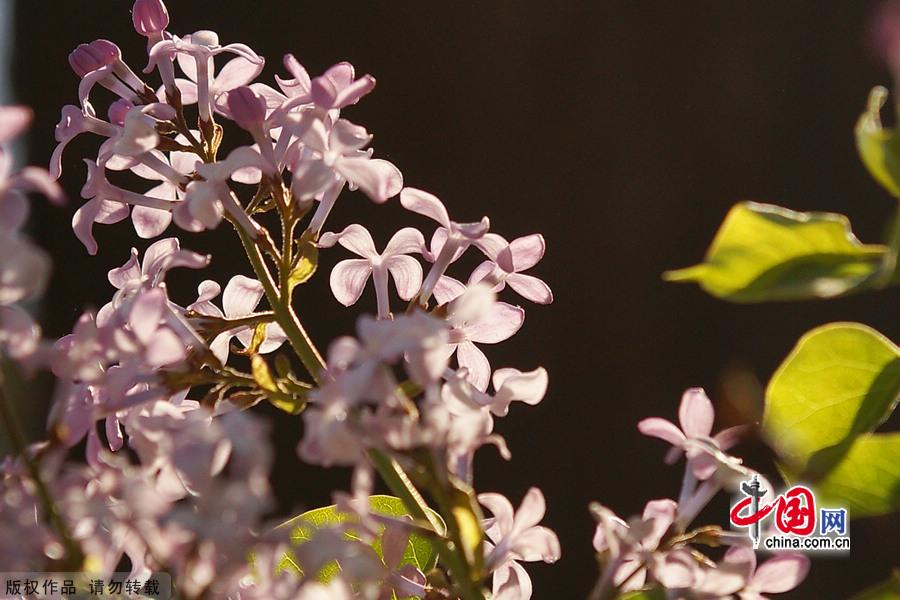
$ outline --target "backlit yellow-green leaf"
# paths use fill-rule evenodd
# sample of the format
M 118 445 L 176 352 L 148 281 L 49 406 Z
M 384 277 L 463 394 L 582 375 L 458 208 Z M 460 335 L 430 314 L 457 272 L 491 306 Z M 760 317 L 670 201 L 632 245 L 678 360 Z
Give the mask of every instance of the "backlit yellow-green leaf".
M 770 380 L 766 393 L 766 406 L 762 425 L 764 434 L 790 469 L 797 472 L 809 469 L 815 474 L 823 474 L 834 461 L 829 455 L 840 445 L 849 445 L 861 434 L 871 432 L 887 419 L 896 405 L 900 391 L 900 349 L 875 330 L 859 323 L 833 323 L 815 329 L 804 335 Z
M 886 251 L 883 245 L 863 245 L 853 234 L 846 216 L 830 213 L 802 213 L 771 205 L 748 202 L 736 204 L 730 211 L 716 235 L 703 263 L 663 274 L 668 281 L 694 281 L 713 296 L 736 302 L 753 302 L 838 296 L 865 285 L 868 279 L 878 271 Z
M 883 129 L 880 117 L 880 111 L 887 99 L 888 91 L 879 85 L 870 92 L 866 111 L 859 117 L 855 129 L 857 147 L 861 160 L 875 180 L 896 197 L 900 197 L 900 137 L 896 129 Z

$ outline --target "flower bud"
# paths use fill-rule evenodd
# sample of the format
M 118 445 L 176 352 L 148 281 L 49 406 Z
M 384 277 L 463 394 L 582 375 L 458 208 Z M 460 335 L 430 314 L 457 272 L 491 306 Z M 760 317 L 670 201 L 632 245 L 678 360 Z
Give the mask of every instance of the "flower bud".
M 87 74 L 103 67 L 114 63 L 121 58 L 121 51 L 115 44 L 107 40 L 99 39 L 87 44 L 80 44 L 76 49 L 71 52 L 68 58 L 70 66 L 79 77 L 83 77 Z
M 199 30 L 190 35 L 190 42 L 196 44 L 209 47 L 210 48 L 217 48 L 220 44 L 218 35 L 215 31 L 207 30 Z
M 141 35 L 145 37 L 149 37 L 157 35 L 163 32 L 169 26 L 169 17 L 167 9 L 162 0 L 135 0 L 132 12 L 132 19 L 135 30 Z
M 128 113 L 134 106 L 131 102 L 125 99 L 119 99 L 111 104 L 108 110 L 108 117 L 110 122 L 117 125 L 122 126 Z
M 265 120 L 266 105 L 264 99 L 260 97 L 250 88 L 246 86 L 242 86 L 229 92 L 227 98 L 227 102 L 231 117 L 239 126 L 245 129 L 250 129 L 257 126 Z

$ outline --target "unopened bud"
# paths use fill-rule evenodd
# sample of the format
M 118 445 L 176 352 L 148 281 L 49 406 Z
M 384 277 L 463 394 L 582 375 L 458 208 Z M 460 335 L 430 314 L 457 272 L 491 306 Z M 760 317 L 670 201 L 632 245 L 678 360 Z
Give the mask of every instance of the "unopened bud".
M 248 129 L 257 126 L 265 120 L 266 114 L 266 105 L 264 99 L 257 95 L 253 90 L 246 86 L 242 86 L 233 90 L 228 93 L 227 100 L 228 107 L 232 118 L 241 128 Z
M 169 17 L 167 9 L 162 0 L 135 0 L 132 12 L 132 19 L 135 30 L 141 35 L 145 37 L 149 37 L 157 35 L 163 32 L 169 26 Z
M 81 44 L 72 51 L 68 58 L 70 66 L 79 77 L 83 77 L 89 73 L 105 66 L 112 64 L 121 59 L 121 51 L 115 44 L 107 40 L 99 39 L 87 44 Z

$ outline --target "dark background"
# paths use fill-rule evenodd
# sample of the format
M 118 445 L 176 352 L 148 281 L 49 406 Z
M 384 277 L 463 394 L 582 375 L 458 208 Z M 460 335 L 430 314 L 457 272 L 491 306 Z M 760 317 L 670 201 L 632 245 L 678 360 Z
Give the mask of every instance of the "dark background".
M 268 59 L 264 80 L 283 72 L 280 57 L 291 51 L 315 74 L 344 58 L 378 79 L 378 90 L 344 115 L 375 133 L 375 153 L 398 164 L 408 184 L 436 192 L 461 222 L 489 214 L 494 229 L 510 238 L 540 230 L 547 239 L 548 254 L 534 272 L 549 281 L 557 300 L 549 307 L 527 306 L 526 325 L 513 342 L 486 350 L 494 366 L 548 367 L 551 391 L 538 408 L 517 407 L 498 424 L 515 456 L 506 464 L 489 448 L 479 454 L 477 488 L 506 493 L 516 505 L 531 484 L 541 487 L 549 499 L 546 523 L 560 534 L 564 558 L 556 565 L 531 567 L 537 598 L 583 598 L 595 579 L 588 502 L 598 499 L 624 516 L 641 510 L 646 499 L 677 496 L 681 468 L 662 467 L 663 443 L 639 436 L 634 424 L 650 414 L 674 418 L 682 389 L 704 385 L 718 406 L 720 424 L 730 424 L 755 411 L 759 389 L 799 336 L 814 326 L 832 320 L 860 320 L 899 340 L 895 292 L 816 303 L 739 306 L 715 300 L 694 287 L 661 282 L 661 271 L 698 262 L 731 203 L 743 199 L 764 200 L 797 209 L 844 211 L 863 241 L 877 241 L 894 201 L 867 177 L 855 154 L 851 130 L 872 85 L 890 83 L 864 46 L 868 2 L 645 2 L 444 2 L 170 1 L 173 33 L 214 28 L 224 42 L 245 41 Z M 46 163 L 60 106 L 77 101 L 75 79 L 65 57 L 76 44 L 102 36 L 117 41 L 136 72 L 145 66 L 144 41 L 131 31 L 128 0 L 17 2 L 15 50 L 16 98 L 37 111 L 30 148 L 31 163 Z M 73 201 L 67 209 L 36 209 L 33 233 L 56 257 L 56 278 L 46 297 L 44 321 L 49 336 L 67 333 L 84 306 L 101 306 L 112 294 L 104 273 L 125 261 L 129 246 L 145 247 L 127 223 L 95 227 L 101 254 L 91 259 L 68 227 L 85 171 L 77 159 L 97 144 L 87 138 L 69 147 L 63 182 Z M 851 559 L 815 558 L 811 578 L 790 598 L 841 598 L 887 575 L 900 547 L 900 527 L 896 518 L 853 521 Z M 300 421 L 273 413 L 280 455 L 273 477 L 283 515 L 328 502 L 331 488 L 347 485 L 347 472 L 305 468 L 294 456 Z M 236 272 L 251 272 L 225 227 L 217 233 L 180 236 L 185 247 L 216 254 L 209 272 L 173 274 L 173 296 L 186 304 L 194 299 L 194 285 L 207 276 L 223 283 Z M 341 251 L 330 255 L 317 279 L 298 291 L 297 308 L 319 344 L 351 330 L 356 312 L 342 309 L 327 290 L 327 269 Z M 396 200 L 378 208 L 360 197 L 343 198 L 329 223 L 332 231 L 354 221 L 371 225 L 379 247 L 399 225 L 428 225 L 400 209 Z M 740 447 L 750 465 L 772 471 L 760 443 Z M 725 498 L 707 512 L 708 522 L 726 524 Z M 374 311 L 374 298 L 367 292 L 358 308 Z

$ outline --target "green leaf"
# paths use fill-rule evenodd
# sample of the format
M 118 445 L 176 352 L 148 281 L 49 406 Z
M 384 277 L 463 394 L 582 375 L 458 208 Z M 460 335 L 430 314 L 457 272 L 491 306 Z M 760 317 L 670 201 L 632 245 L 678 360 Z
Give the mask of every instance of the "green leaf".
M 736 205 L 730 210 L 716 235 L 703 263 L 663 274 L 666 280 L 679 282 L 692 281 L 714 296 L 734 302 L 755 302 L 777 300 L 792 300 L 841 295 L 861 286 L 877 272 L 887 249 L 882 245 L 863 245 L 853 234 L 847 218 L 840 214 L 817 212 L 801 213 L 773 205 L 745 202 Z
M 619 600 L 665 600 L 666 596 L 665 592 L 660 588 L 652 588 L 652 589 L 632 591 L 619 596 Z
M 900 397 L 900 348 L 871 328 L 856 323 L 833 323 L 815 329 L 804 336 L 773 376 L 766 391 L 766 407 L 762 425 L 764 434 L 778 454 L 786 479 L 812 484 L 821 503 L 845 507 L 853 517 L 878 515 L 900 510 L 900 433 L 872 434 L 892 413 Z
M 866 110 L 859 118 L 855 127 L 856 144 L 861 160 L 875 180 L 896 197 L 900 197 L 900 137 L 895 129 L 883 129 L 880 117 L 880 111 L 888 98 L 888 92 L 884 87 L 878 86 L 870 91 Z
M 833 323 L 815 329 L 803 336 L 772 377 L 766 391 L 766 404 L 762 427 L 764 433 L 789 469 L 798 472 L 806 469 L 822 476 L 837 462 L 835 453 L 845 453 L 860 434 L 871 432 L 888 418 L 896 405 L 900 391 L 900 350 L 891 341 L 867 326 L 855 323 Z
M 315 242 L 302 236 L 298 243 L 299 247 L 299 255 L 292 267 L 289 277 L 289 286 L 291 289 L 300 284 L 304 283 L 310 279 L 316 271 L 318 263 L 318 248 Z
M 864 434 L 857 438 L 847 452 L 815 486 L 817 499 L 825 505 L 835 505 L 845 507 L 853 517 L 882 515 L 900 510 L 900 432 L 879 434 Z
M 280 525 L 291 529 L 291 540 L 296 546 L 311 539 L 315 529 L 351 522 L 353 517 L 337 510 L 336 505 L 331 505 L 306 512 Z M 427 538 L 414 533 L 410 537 L 400 566 L 411 564 L 426 573 L 435 567 L 438 557 L 438 550 Z M 401 499 L 385 495 L 370 496 L 370 506 L 373 513 L 397 518 L 408 517 L 409 513 Z M 339 565 L 334 563 L 325 567 L 317 576 L 325 582 L 339 572 Z M 279 568 L 288 568 L 302 573 L 302 566 L 298 565 L 292 554 L 288 553 Z M 380 534 L 373 547 L 378 556 L 382 559 Z M 437 512 L 428 511 L 436 518 L 436 522 L 443 526 L 443 521 Z M 437 532 L 441 535 L 445 535 L 445 530 Z
M 895 569 L 892 573 L 891 577 L 886 581 L 873 587 L 868 588 L 860 593 L 853 596 L 851 600 L 900 600 L 900 569 Z
M 302 386 L 292 385 L 288 388 L 285 383 L 291 384 L 293 382 L 281 380 L 282 386 L 274 379 L 265 359 L 255 353 L 251 357 L 251 370 L 254 380 L 265 393 L 267 399 L 273 406 L 291 414 L 298 414 L 306 408 L 308 388 Z

